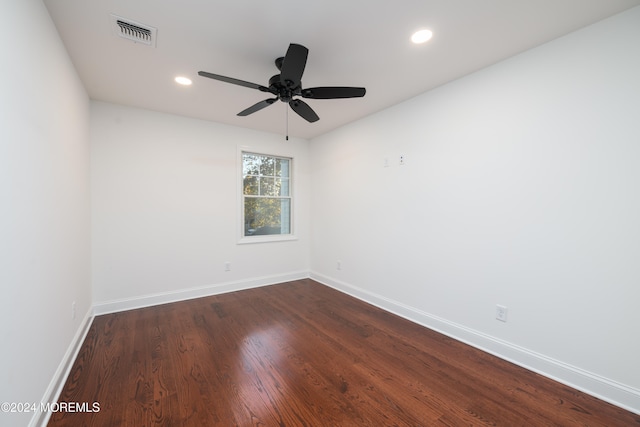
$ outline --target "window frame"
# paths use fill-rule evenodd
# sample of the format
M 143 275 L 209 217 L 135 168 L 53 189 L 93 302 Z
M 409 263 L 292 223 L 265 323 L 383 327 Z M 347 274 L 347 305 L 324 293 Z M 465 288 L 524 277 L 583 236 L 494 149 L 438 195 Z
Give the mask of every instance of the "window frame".
M 247 146 L 238 146 L 237 157 L 237 174 L 238 216 L 239 221 L 238 230 L 238 244 L 248 244 L 299 240 L 295 233 L 296 229 L 295 219 L 296 203 L 296 162 L 294 156 L 290 153 L 270 149 L 268 150 L 255 148 Z M 283 158 L 288 159 L 290 163 L 289 168 L 289 181 L 290 221 L 288 234 L 279 234 L 244 236 L 245 212 L 244 175 L 243 164 L 244 154 L 250 154 L 268 157 Z

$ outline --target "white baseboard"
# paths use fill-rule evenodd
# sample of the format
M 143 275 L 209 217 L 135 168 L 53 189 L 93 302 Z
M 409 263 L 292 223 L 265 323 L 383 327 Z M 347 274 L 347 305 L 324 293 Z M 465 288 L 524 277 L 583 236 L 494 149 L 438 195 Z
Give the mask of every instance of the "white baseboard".
M 274 284 L 307 278 L 309 277 L 309 271 L 298 271 L 279 275 L 267 276 L 243 280 L 227 282 L 205 286 L 140 296 L 96 303 L 94 305 L 94 314 L 99 315 L 158 305 L 231 292 Z
M 39 402 L 46 403 L 52 403 L 57 402 L 70 372 L 91 325 L 93 320 L 93 311 L 91 308 L 83 318 L 74 336 L 42 398 Z M 36 411 L 33 416 L 28 427 L 42 427 L 46 426 L 51 416 L 51 412 L 42 412 Z
M 460 341 L 539 374 L 579 390 L 629 411 L 640 415 L 640 390 L 617 382 L 521 347 L 458 324 L 448 321 L 415 308 L 324 275 L 316 272 L 311 272 L 309 277 L 319 282 L 409 320 Z

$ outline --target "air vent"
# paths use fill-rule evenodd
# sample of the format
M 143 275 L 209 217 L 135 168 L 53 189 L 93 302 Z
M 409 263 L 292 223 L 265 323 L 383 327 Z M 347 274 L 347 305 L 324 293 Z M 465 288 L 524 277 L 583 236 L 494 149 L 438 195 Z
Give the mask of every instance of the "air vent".
M 111 14 L 111 26 L 113 34 L 119 37 L 138 43 L 144 44 L 150 46 L 155 47 L 156 43 L 156 28 L 151 27 L 141 23 L 127 19 Z

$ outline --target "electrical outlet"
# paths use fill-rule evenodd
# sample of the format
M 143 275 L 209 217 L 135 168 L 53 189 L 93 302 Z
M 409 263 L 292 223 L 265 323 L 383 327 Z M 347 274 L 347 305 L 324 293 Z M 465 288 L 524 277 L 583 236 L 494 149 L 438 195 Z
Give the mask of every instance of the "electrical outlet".
M 227 271 L 231 271 L 231 262 L 227 261 L 224 264 L 224 270 Z
M 503 322 L 507 322 L 507 316 L 508 310 L 506 306 L 498 305 L 496 305 L 496 319 Z
M 406 156 L 404 155 L 400 155 L 399 160 L 399 165 L 405 165 L 406 163 Z
M 341 270 L 342 264 L 342 263 L 339 259 L 336 263 L 336 268 L 337 270 Z
M 76 301 L 73 301 L 72 304 L 72 320 L 75 320 L 76 318 Z

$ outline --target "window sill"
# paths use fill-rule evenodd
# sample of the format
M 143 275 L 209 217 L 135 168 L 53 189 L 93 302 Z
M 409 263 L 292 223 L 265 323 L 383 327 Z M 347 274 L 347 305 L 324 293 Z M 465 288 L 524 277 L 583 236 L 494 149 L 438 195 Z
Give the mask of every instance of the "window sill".
M 272 242 L 291 241 L 298 240 L 297 236 L 290 234 L 285 235 L 275 235 L 253 236 L 249 236 L 240 238 L 237 243 L 240 244 L 251 244 Z

